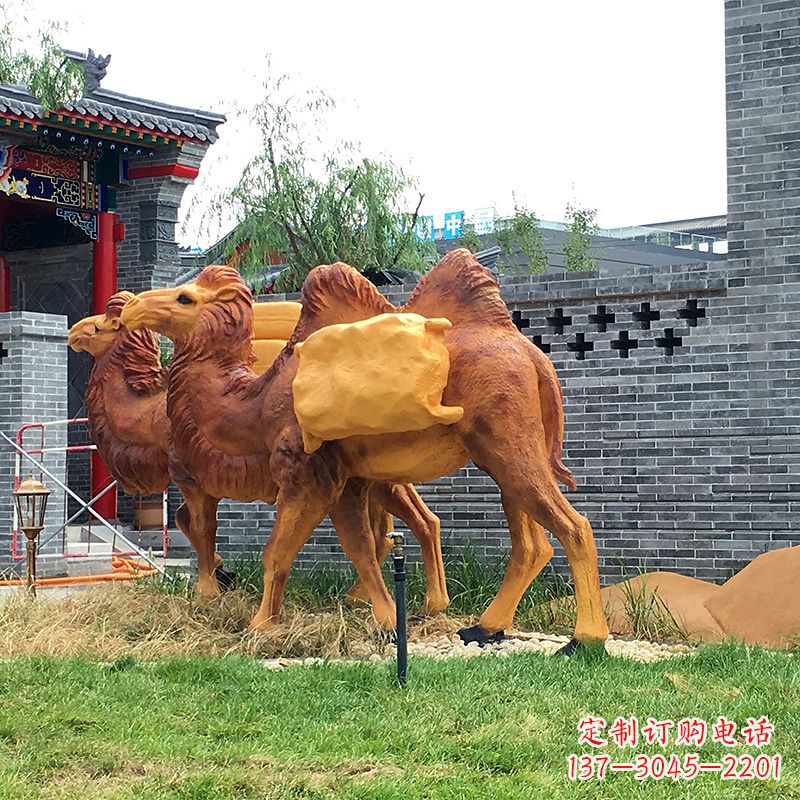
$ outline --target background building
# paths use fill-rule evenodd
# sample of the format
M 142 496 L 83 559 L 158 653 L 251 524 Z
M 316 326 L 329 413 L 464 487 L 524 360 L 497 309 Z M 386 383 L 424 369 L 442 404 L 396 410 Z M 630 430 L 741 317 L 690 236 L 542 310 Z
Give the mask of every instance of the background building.
M 220 115 L 119 94 L 101 87 L 109 59 L 89 54 L 68 54 L 84 66 L 87 96 L 60 109 L 45 110 L 20 86 L 0 86 L 0 428 L 12 437 L 23 423 L 82 416 L 90 359 L 84 354 L 73 354 L 65 345 L 67 327 L 86 314 L 102 312 L 107 298 L 120 287 L 135 291 L 172 284 L 180 270 L 175 228 L 182 193 L 195 178 L 207 148 L 217 139 L 216 127 L 225 119 Z M 0 447 L 0 563 L 7 554 L 11 524 L 12 452 L 4 445 Z M 76 455 L 67 464 L 70 485 L 85 496 L 88 492 L 88 461 Z M 110 477 L 97 459 L 92 468 L 93 489 L 105 485 Z M 115 517 L 113 492 L 102 499 L 97 508 L 107 517 Z M 48 445 L 64 444 L 65 429 L 48 431 Z M 49 454 L 50 465 L 64 472 L 64 455 Z M 85 432 L 72 428 L 69 437 L 85 440 Z M 50 518 L 57 519 L 58 509 L 51 509 Z

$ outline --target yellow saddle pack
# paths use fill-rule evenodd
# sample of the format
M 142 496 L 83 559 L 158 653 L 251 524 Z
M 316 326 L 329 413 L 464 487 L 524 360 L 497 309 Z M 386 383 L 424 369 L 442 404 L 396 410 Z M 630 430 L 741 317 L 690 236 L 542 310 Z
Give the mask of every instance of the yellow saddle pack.
M 332 325 L 318 330 L 293 348 L 300 362 L 293 386 L 294 409 L 302 431 L 306 452 L 313 452 L 325 441 L 340 439 L 355 435 L 372 435 L 425 429 L 437 424 L 453 424 L 463 417 L 462 407 L 444 407 L 441 403 L 449 372 L 449 355 L 444 343 L 444 333 L 452 326 L 448 319 L 428 319 L 416 314 L 384 314 L 354 323 Z
M 299 318 L 302 307 L 300 303 L 289 301 L 255 303 L 253 307 L 253 328 L 252 345 L 256 360 L 252 368 L 257 374 L 261 374 L 267 370 L 281 351 L 292 334 Z

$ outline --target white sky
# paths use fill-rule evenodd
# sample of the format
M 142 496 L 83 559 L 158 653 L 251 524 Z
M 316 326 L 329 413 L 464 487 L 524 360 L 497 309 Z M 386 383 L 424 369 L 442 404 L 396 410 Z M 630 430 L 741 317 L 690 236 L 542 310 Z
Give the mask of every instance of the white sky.
M 184 105 L 226 112 L 232 102 L 250 103 L 257 97 L 258 79 L 268 52 L 277 70 L 301 75 L 306 83 L 326 89 L 344 102 L 341 131 L 362 141 L 370 150 L 386 152 L 416 175 L 426 198 L 422 213 L 435 214 L 440 225 L 442 212 L 495 205 L 501 213 L 511 210 L 514 191 L 543 219 L 561 219 L 568 199 L 597 209 L 601 226 L 616 226 L 725 212 L 724 30 L 722 0 L 577 0 L 380 2 L 284 0 L 280 2 L 138 0 L 129 4 L 102 0 L 32 0 L 26 4 L 31 15 L 66 19 L 70 28 L 62 44 L 67 48 L 113 54 L 105 88 Z M 251 142 L 223 126 L 216 150 L 231 172 L 246 156 Z

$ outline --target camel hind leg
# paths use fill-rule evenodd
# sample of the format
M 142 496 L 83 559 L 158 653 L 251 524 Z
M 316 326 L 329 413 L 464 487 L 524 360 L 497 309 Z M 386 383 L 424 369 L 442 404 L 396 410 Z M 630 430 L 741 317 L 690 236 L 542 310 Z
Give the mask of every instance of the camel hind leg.
M 503 497 L 503 505 L 508 524 L 512 545 L 512 550 L 501 587 L 489 606 L 482 615 L 477 625 L 463 629 L 459 633 L 464 643 L 502 638 L 504 631 L 512 625 L 516 610 L 524 593 L 551 558 L 554 552 L 542 526 L 523 512 L 520 508 Z
M 516 497 L 529 515 L 554 534 L 565 550 L 573 580 L 577 613 L 572 642 L 565 652 L 571 652 L 575 643 L 586 643 L 594 641 L 605 641 L 609 634 L 601 596 L 597 555 L 594 537 L 589 521 L 574 509 L 561 492 L 553 479 L 549 476 L 538 486 L 526 485 Z
M 450 601 L 447 589 L 441 547 L 439 518 L 431 512 L 412 484 L 395 484 L 377 483 L 372 485 L 369 498 L 370 516 L 378 563 L 383 564 L 391 549 L 392 542 L 388 535 L 393 531 L 392 515 L 402 520 L 419 542 L 425 571 L 426 587 L 423 610 L 426 615 L 433 615 L 444 611 L 449 605 Z M 368 602 L 368 592 L 359 578 L 347 592 L 347 601 L 352 602 Z
M 412 484 L 397 485 L 380 484 L 378 490 L 381 494 L 386 509 L 405 523 L 419 542 L 425 571 L 426 589 L 423 610 L 425 614 L 432 615 L 444 611 L 450 604 L 447 588 L 441 547 L 440 528 L 440 520 L 427 506 Z
M 574 584 L 577 610 L 574 640 L 580 643 L 607 639 L 608 630 L 601 598 L 596 548 L 591 527 L 587 519 L 574 509 L 558 487 L 549 456 L 537 394 L 535 389 L 512 396 L 499 390 L 487 392 L 480 407 L 473 409 L 462 428 L 465 444 L 472 459 L 491 475 L 500 488 L 505 502 L 512 504 L 553 534 L 565 549 Z M 505 409 L 505 418 L 514 420 L 513 426 L 497 423 L 497 408 Z M 495 385 L 503 387 L 503 376 L 498 374 Z M 487 622 L 497 623 L 490 618 Z

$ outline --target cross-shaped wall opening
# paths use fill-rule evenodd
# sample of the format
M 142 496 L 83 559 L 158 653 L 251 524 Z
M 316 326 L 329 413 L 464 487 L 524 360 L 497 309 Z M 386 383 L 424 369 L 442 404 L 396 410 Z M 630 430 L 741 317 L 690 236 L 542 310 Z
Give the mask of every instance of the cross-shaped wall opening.
M 615 322 L 615 313 L 607 311 L 607 307 L 604 305 L 598 305 L 597 308 L 596 313 L 588 315 L 589 322 L 596 325 L 599 332 L 606 332 L 608 324 Z
M 565 327 L 572 325 L 572 317 L 564 314 L 563 308 L 556 308 L 552 316 L 548 316 L 546 319 L 548 323 L 555 331 L 558 335 L 563 335 Z
M 624 330 L 619 333 L 618 339 L 611 341 L 610 345 L 612 349 L 618 350 L 620 357 L 628 358 L 630 350 L 633 349 L 638 348 L 638 340 L 630 338 L 628 331 Z
M 520 331 L 530 328 L 530 319 L 523 316 L 522 312 L 516 308 L 511 315 L 512 321 L 516 327 Z
M 685 308 L 677 310 L 677 318 L 686 320 L 688 326 L 693 327 L 697 327 L 699 319 L 706 317 L 706 309 L 698 306 L 698 300 L 694 299 L 688 299 Z
M 650 330 L 652 321 L 660 320 L 660 311 L 651 308 L 650 302 L 642 302 L 639 311 L 634 311 L 632 316 L 640 325 L 643 330 Z
M 575 352 L 577 360 L 585 360 L 585 353 L 594 349 L 594 342 L 585 340 L 585 334 L 581 332 L 575 334 L 575 341 L 569 342 L 567 343 L 567 347 L 570 352 Z
M 539 334 L 531 336 L 531 340 L 533 344 L 545 353 L 550 353 L 551 349 L 551 344 L 543 342 L 543 337 Z
M 666 328 L 663 337 L 657 337 L 655 341 L 657 347 L 663 348 L 666 355 L 672 356 L 676 347 L 682 346 L 682 337 L 674 335 L 674 328 Z

